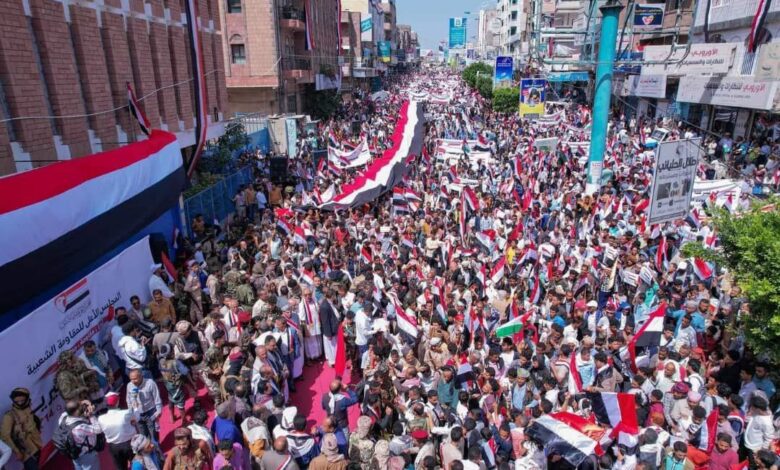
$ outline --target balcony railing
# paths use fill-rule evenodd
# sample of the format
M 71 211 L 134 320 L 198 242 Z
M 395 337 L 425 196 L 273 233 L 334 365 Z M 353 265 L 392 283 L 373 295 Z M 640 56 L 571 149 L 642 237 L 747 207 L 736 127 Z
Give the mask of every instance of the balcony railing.
M 307 58 L 289 57 L 283 57 L 281 61 L 282 63 L 282 69 L 290 71 L 295 70 L 300 70 L 307 71 L 311 69 L 311 60 Z
M 305 22 L 305 14 L 303 10 L 292 7 L 281 7 L 281 18 L 285 20 L 295 20 Z

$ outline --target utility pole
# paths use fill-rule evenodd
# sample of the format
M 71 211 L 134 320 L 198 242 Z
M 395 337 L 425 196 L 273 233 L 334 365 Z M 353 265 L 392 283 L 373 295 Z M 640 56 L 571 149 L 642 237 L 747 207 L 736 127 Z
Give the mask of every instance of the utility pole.
M 591 140 L 587 173 L 586 194 L 593 194 L 599 191 L 601 181 L 611 101 L 612 85 L 612 76 L 615 62 L 619 15 L 623 8 L 619 0 L 609 0 L 600 8 L 602 15 L 595 80 L 595 90 L 593 102 L 591 132 Z

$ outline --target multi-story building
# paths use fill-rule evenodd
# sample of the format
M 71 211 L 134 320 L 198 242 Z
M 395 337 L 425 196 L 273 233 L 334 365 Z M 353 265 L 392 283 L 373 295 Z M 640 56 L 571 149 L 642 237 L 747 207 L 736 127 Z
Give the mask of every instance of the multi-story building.
M 397 26 L 398 36 L 398 40 L 396 56 L 398 56 L 399 62 L 410 63 L 415 62 L 417 57 L 418 41 L 416 32 L 412 30 L 411 26 L 398 24 Z
M 297 113 L 305 111 L 304 94 L 318 89 L 317 83 L 335 83 L 339 68 L 338 56 L 341 45 L 337 43 L 341 19 L 337 0 L 226 0 L 219 2 L 220 15 L 223 19 L 224 52 L 228 100 L 232 111 L 238 113 Z M 313 44 L 311 49 L 307 48 L 307 29 Z
M 385 36 L 384 27 L 384 11 L 379 0 L 341 0 L 342 14 L 342 41 L 346 41 L 344 33 L 345 29 L 353 30 L 355 24 L 359 25 L 359 35 L 355 37 L 350 36 L 350 50 L 348 54 L 345 49 L 346 45 L 342 44 L 343 54 L 349 58 L 352 63 L 345 63 L 344 68 L 351 68 L 351 72 L 344 72 L 359 80 L 354 83 L 362 85 L 360 79 L 369 79 L 376 76 L 379 65 L 377 58 L 379 41 L 383 41 Z M 345 24 L 348 18 L 351 23 L 350 25 Z
M 389 0 L 381 2 L 381 14 L 383 17 L 383 30 L 384 36 L 382 40 L 389 48 L 389 53 L 390 57 L 388 61 L 386 57 L 381 57 L 381 61 L 388 65 L 395 65 L 397 62 L 397 55 L 396 53 L 398 41 L 397 20 L 395 0 Z
M 53 162 L 75 158 L 111 149 L 144 138 L 138 126 L 127 111 L 127 82 L 132 85 L 152 126 L 175 133 L 182 148 L 194 145 L 194 104 L 186 27 L 181 3 L 168 0 L 77 2 L 58 0 L 0 0 L 0 105 L 0 175 L 33 168 Z M 223 116 L 227 115 L 228 103 L 223 69 L 221 23 L 216 0 L 202 0 L 199 9 L 210 123 L 208 135 L 211 139 L 224 133 Z
M 529 17 L 530 0 L 497 0 L 496 9 L 497 13 L 496 15 L 500 23 L 500 30 L 498 36 L 498 52 L 502 55 L 510 55 L 524 62 L 528 53 L 527 21 Z
M 501 28 L 501 22 L 497 17 L 498 13 L 495 8 L 489 8 L 479 10 L 477 41 L 477 54 L 482 58 L 486 58 L 493 57 L 499 45 L 499 41 Z

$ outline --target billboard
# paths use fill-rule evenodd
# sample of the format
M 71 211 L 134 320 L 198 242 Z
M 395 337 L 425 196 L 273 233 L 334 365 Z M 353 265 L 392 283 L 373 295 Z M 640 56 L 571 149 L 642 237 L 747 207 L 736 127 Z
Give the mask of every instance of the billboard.
M 467 18 L 463 17 L 454 17 L 449 19 L 449 48 L 460 47 L 465 47 L 466 41 L 466 32 Z
M 663 25 L 664 11 L 665 4 L 636 4 L 634 14 L 634 30 L 639 31 L 647 31 L 651 30 L 662 29 Z
M 495 89 L 504 86 L 511 86 L 513 74 L 513 58 L 510 56 L 497 56 L 495 60 L 494 75 L 494 81 L 493 85 Z
M 700 157 L 703 151 L 700 145 L 700 138 L 661 142 L 658 146 L 657 151 L 648 220 L 649 225 L 657 224 L 684 218 L 689 212 L 695 177 Z
M 545 79 L 521 79 L 520 92 L 520 116 L 540 116 L 544 114 L 545 90 L 547 82 Z
M 372 41 L 373 25 L 373 20 L 371 14 L 366 18 L 361 20 L 360 24 L 361 32 L 361 41 Z
M 737 77 L 685 76 L 680 78 L 677 95 L 677 101 L 684 102 L 754 109 L 769 110 L 773 109 L 773 100 L 777 87 L 777 82 L 758 81 L 751 77 Z
M 390 41 L 378 41 L 377 46 L 378 44 L 378 52 L 379 57 L 382 62 L 390 62 L 391 58 L 391 45 Z
M 622 96 L 632 96 L 658 98 L 662 99 L 666 97 L 666 91 L 667 81 L 665 75 L 628 75 L 623 83 Z

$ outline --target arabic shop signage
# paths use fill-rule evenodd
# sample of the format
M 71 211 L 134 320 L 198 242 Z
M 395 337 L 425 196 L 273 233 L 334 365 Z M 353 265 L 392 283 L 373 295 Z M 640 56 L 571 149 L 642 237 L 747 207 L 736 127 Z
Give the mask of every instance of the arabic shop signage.
M 643 50 L 643 59 L 647 62 L 667 62 L 667 64 L 650 64 L 642 66 L 641 75 L 684 75 L 700 73 L 717 74 L 724 74 L 728 72 L 733 62 L 736 43 L 715 44 L 711 43 L 692 44 L 690 50 L 686 56 L 684 48 L 678 49 L 671 53 L 671 45 L 657 46 L 646 46 Z
M 777 82 L 756 81 L 749 77 L 721 77 L 685 76 L 680 79 L 677 95 L 677 101 L 704 104 L 745 108 L 768 110 L 772 109 L 773 100 L 777 87 Z
M 666 87 L 667 83 L 665 75 L 632 75 L 627 77 L 623 83 L 622 96 L 632 96 L 656 98 L 666 98 Z

